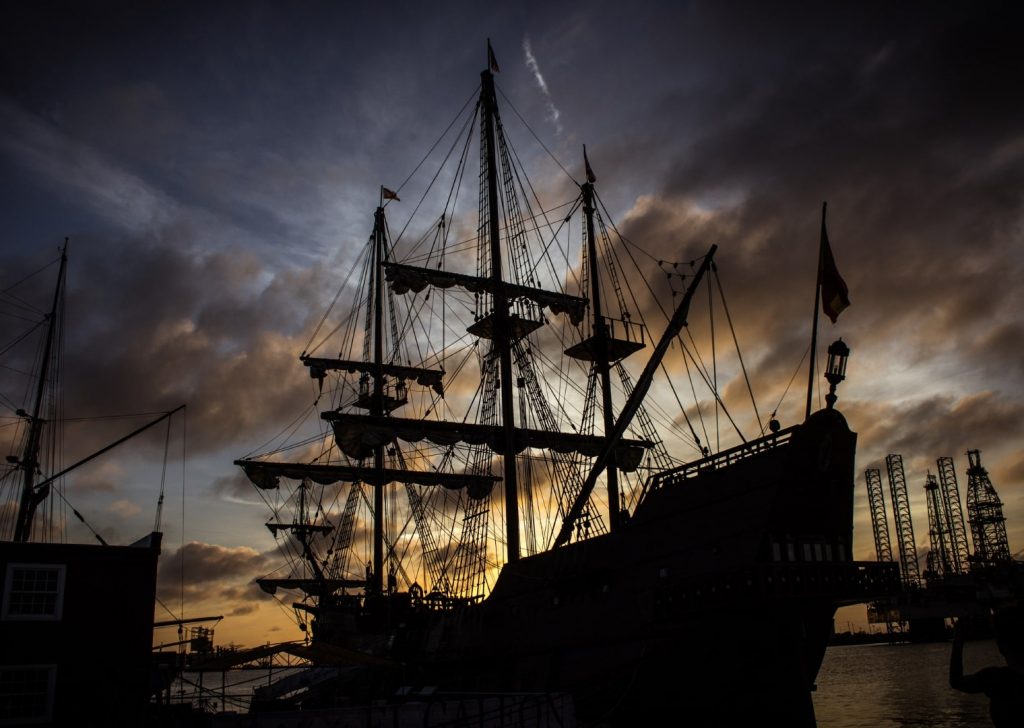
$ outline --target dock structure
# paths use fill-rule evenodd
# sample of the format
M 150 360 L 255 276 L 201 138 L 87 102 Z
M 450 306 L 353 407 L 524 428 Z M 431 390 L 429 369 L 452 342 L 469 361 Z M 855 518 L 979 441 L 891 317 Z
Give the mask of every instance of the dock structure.
M 973 547 L 969 544 L 953 457 L 944 456 L 937 459 L 938 476 L 927 473 L 924 483 L 928 521 L 929 549 L 924 557 L 925 569 L 920 572 L 902 455 L 890 453 L 886 460 L 898 553 L 890 546 L 888 524 L 879 469 L 867 469 L 865 474 L 877 560 L 900 563 L 901 589 L 897 595 L 872 602 L 867 609 L 870 624 L 884 624 L 890 633 L 903 633 L 912 641 L 930 641 L 947 638 L 947 619 L 966 617 L 986 618 L 990 610 L 1024 597 L 1024 561 L 1015 560 L 1009 546 L 1001 502 L 988 474 L 982 466 L 979 450 L 968 450 L 967 516 Z

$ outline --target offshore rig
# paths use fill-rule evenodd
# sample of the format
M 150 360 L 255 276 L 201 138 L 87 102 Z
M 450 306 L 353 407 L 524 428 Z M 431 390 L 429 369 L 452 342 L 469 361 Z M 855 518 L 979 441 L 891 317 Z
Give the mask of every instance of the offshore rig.
M 929 471 L 923 485 L 926 495 L 929 546 L 922 571 L 914 534 L 907 483 L 901 454 L 888 454 L 885 460 L 897 549 L 895 554 L 890 536 L 881 470 L 869 468 L 865 473 L 877 560 L 881 562 L 898 562 L 900 571 L 900 590 L 895 594 L 868 604 L 868 621 L 872 624 L 884 624 L 891 636 L 901 635 L 911 641 L 933 641 L 947 638 L 947 619 L 965 617 L 983 622 L 991 610 L 1003 604 L 1018 601 L 1024 594 L 1024 561 L 1016 560 L 1010 549 L 1001 502 L 981 459 L 979 450 L 968 450 L 966 507 L 972 550 L 970 546 L 953 457 L 937 458 L 937 477 Z

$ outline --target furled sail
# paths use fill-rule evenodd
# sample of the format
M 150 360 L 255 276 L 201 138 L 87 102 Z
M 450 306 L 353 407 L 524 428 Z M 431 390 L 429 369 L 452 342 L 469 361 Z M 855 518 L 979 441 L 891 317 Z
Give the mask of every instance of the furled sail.
M 291 589 L 298 589 L 308 594 L 322 596 L 336 591 L 341 588 L 363 588 L 366 584 L 365 580 L 339 579 L 278 578 L 265 578 L 255 580 L 260 588 L 265 592 L 272 595 L 276 593 L 278 588 Z
M 236 460 L 235 464 L 240 466 L 256 487 L 265 490 L 278 488 L 280 477 L 297 480 L 308 479 L 321 485 L 328 485 L 339 482 L 351 482 L 360 481 L 372 484 L 398 482 L 426 486 L 441 486 L 449 489 L 476 488 L 489 488 L 498 478 L 494 476 L 428 471 L 418 471 L 388 468 L 378 471 L 371 467 L 339 465 L 291 463 L 254 460 Z
M 279 531 L 290 531 L 294 533 L 299 533 L 308 534 L 313 533 L 328 534 L 333 530 L 333 526 L 326 524 L 294 523 L 269 523 L 265 524 L 270 531 L 276 535 Z
M 300 361 L 309 368 L 311 378 L 323 380 L 326 372 L 332 370 L 341 370 L 349 373 L 372 374 L 376 372 L 378 365 L 370 362 L 302 356 Z M 404 380 L 413 380 L 423 386 L 429 386 L 439 395 L 444 396 L 443 383 L 444 371 L 394 364 L 382 364 L 380 367 L 384 375 Z
M 460 443 L 485 445 L 496 453 L 504 451 L 505 433 L 501 426 L 372 416 L 331 411 L 322 413 L 322 418 L 332 423 L 336 442 L 346 455 L 358 459 L 369 457 L 376 448 L 398 439 L 410 442 L 426 441 L 444 446 Z M 605 446 L 605 437 L 523 428 L 515 428 L 515 446 L 518 453 L 528 448 L 546 449 L 562 453 L 578 453 L 585 456 L 598 456 Z M 614 460 L 617 468 L 633 472 L 639 465 L 645 449 L 653 445 L 647 440 L 621 440 L 614 452 Z
M 556 292 L 505 282 L 497 283 L 492 279 L 397 263 L 384 263 L 386 279 L 395 293 L 402 294 L 412 291 L 418 293 L 430 285 L 440 288 L 447 288 L 458 286 L 475 293 L 494 293 L 496 284 L 502 286 L 507 300 L 522 298 L 529 299 L 541 307 L 546 307 L 554 314 L 566 313 L 574 325 L 578 325 L 583 321 L 588 303 L 587 299 Z

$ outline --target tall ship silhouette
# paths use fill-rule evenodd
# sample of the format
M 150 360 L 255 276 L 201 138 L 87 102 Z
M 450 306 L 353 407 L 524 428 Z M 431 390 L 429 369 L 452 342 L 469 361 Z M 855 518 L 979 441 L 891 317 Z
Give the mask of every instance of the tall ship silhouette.
M 786 725 L 815 725 L 811 694 L 838 608 L 888 593 L 897 577 L 887 565 L 852 560 L 856 436 L 834 404 L 849 352 L 841 341 L 830 347 L 826 375 L 832 385 L 826 406 L 788 427 L 752 416 L 757 435 L 746 437 L 719 391 L 719 381 L 749 381 L 741 357 L 727 365 L 717 357 L 714 328 L 687 325 L 691 317 L 715 315 L 723 341 L 732 323 L 714 260 L 717 247 L 683 251 L 670 263 L 620 235 L 598 193 L 596 176 L 583 149 L 581 182 L 565 171 L 531 183 L 520 155 L 500 114 L 495 59 L 490 47 L 478 90 L 418 167 L 426 180 L 381 188 L 367 243 L 334 300 L 352 296 L 351 307 L 328 310 L 300 358 L 311 379 L 321 432 L 236 460 L 271 508 L 270 528 L 289 564 L 257 581 L 295 611 L 313 661 L 339 667 L 333 680 L 299 699 L 305 709 L 380 699 L 417 685 L 450 692 L 567 693 L 582 724 L 633 724 L 671 712 L 696 725 L 708 713 L 712 725 L 783 719 Z M 542 205 L 540 192 L 566 195 L 562 203 Z M 725 447 L 715 422 L 735 431 Z

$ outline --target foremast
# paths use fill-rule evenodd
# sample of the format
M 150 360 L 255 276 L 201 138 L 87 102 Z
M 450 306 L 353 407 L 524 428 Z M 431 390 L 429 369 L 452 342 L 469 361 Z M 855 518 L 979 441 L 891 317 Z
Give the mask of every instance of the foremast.
M 384 467 L 385 444 L 378 444 L 371 448 L 372 466 L 290 462 L 243 458 L 236 461 L 256 487 L 262 490 L 277 489 L 281 477 L 300 480 L 297 492 L 297 511 L 292 523 L 266 523 L 271 533 L 288 532 L 300 546 L 302 558 L 313 578 L 260 579 L 258 584 L 271 594 L 279 587 L 299 588 L 307 593 L 323 597 L 342 587 L 362 587 L 367 592 L 382 593 L 384 586 L 384 487 L 397 479 L 412 480 L 404 472 Z M 387 252 L 382 187 L 380 203 L 375 211 L 373 228 L 370 238 L 370 302 L 363 360 L 349 360 L 308 356 L 304 351 L 299 360 L 308 367 L 311 378 L 320 382 L 321 391 L 328 371 L 336 370 L 359 373 L 361 384 L 354 406 L 366 409 L 372 418 L 380 418 L 405 402 L 403 397 L 385 397 L 386 376 L 392 376 L 401 382 L 411 378 L 441 390 L 441 372 L 414 367 L 386 364 L 384 354 L 383 309 L 384 304 L 383 265 Z M 365 579 L 340 579 L 326 573 L 310 540 L 317 535 L 327 536 L 334 528 L 330 523 L 315 524 L 308 516 L 307 494 L 313 482 L 323 485 L 341 482 L 351 483 L 350 500 L 359 493 L 359 484 L 365 482 L 373 489 L 372 566 L 368 565 Z M 433 474 L 432 482 L 444 482 L 442 474 Z M 363 386 L 368 379 L 371 387 Z

